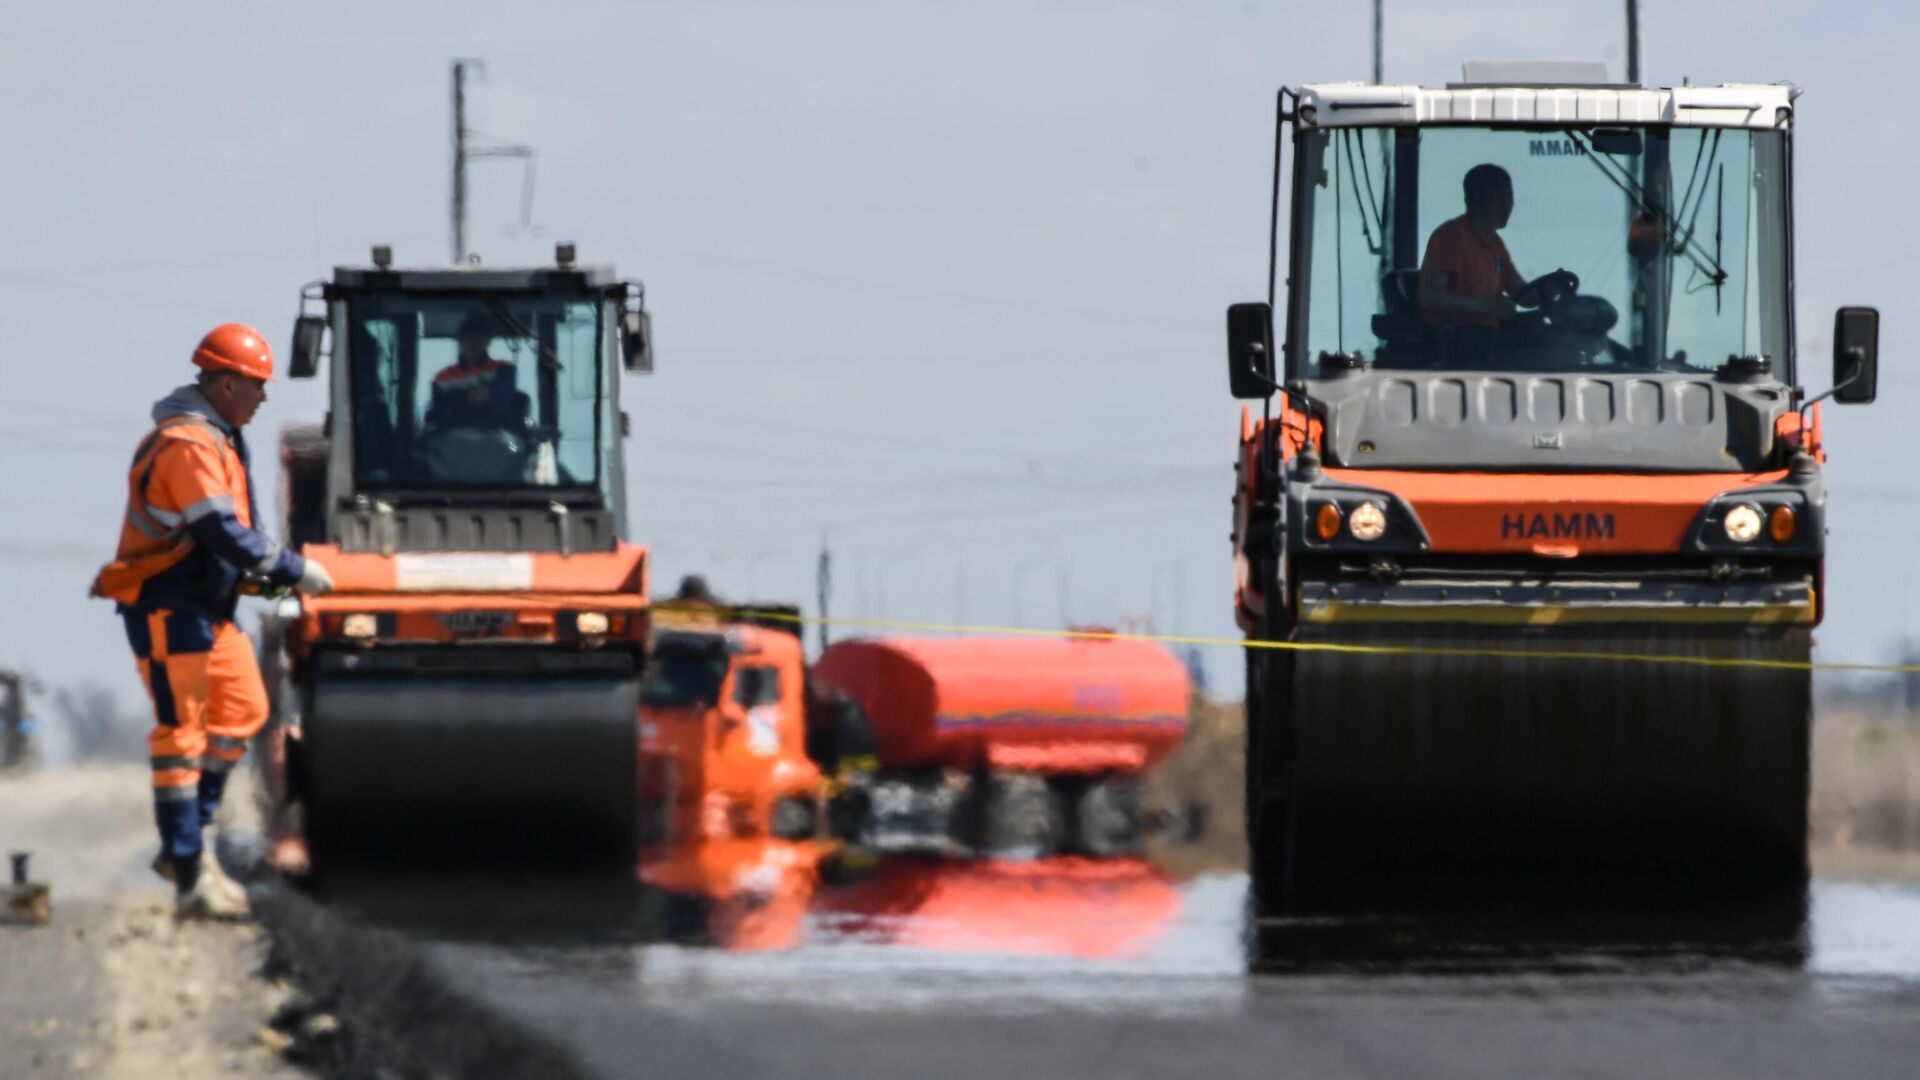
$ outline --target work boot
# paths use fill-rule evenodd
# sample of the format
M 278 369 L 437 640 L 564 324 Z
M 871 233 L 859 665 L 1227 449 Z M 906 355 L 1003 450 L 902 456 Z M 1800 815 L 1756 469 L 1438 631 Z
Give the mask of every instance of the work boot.
M 228 880 L 231 891 L 222 888 L 211 878 L 201 875 L 192 887 L 176 894 L 176 917 L 181 919 L 204 920 L 244 920 L 250 916 L 250 907 L 244 892 L 235 884 Z
M 245 908 L 247 901 L 244 887 L 229 877 L 214 854 L 211 842 L 203 846 L 195 876 L 194 886 L 202 885 Z M 162 853 L 155 857 L 152 867 L 156 874 L 172 884 L 179 885 L 177 870 L 173 862 Z

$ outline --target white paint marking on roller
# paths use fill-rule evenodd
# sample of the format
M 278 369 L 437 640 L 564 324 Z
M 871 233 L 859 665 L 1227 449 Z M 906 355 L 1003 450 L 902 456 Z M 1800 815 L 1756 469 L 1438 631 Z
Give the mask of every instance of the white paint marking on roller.
M 533 585 L 533 559 L 528 554 L 450 553 L 446 554 L 400 554 L 395 557 L 396 588 L 401 591 L 501 591 L 530 590 Z

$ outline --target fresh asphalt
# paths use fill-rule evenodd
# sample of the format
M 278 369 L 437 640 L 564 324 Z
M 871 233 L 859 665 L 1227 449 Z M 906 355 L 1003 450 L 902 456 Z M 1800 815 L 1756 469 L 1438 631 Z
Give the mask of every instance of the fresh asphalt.
M 798 899 L 760 865 L 695 896 L 640 888 L 455 886 L 443 891 L 383 880 L 378 890 L 336 881 L 322 901 L 338 918 L 405 934 L 447 983 L 496 1021 L 555 1051 L 577 1075 L 600 1077 L 1396 1077 L 1913 1077 L 1920 1062 L 1920 884 L 1815 882 L 1804 932 L 1751 948 L 1663 939 L 1660 929 L 1578 942 L 1476 938 L 1425 955 L 1407 925 L 1285 926 L 1248 920 L 1244 876 L 1080 882 L 988 875 L 991 881 L 907 873 L 902 887 L 876 895 L 861 877 L 809 873 Z M 1311 964 L 1296 963 L 1286 943 L 1324 928 L 1345 945 L 1378 937 L 1395 949 L 1318 952 Z

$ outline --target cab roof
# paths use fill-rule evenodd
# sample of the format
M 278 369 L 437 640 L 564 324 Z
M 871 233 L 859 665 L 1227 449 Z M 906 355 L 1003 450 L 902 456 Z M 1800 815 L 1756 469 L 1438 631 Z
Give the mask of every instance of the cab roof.
M 496 267 L 433 266 L 408 268 L 365 266 L 336 266 L 331 285 L 349 289 L 378 288 L 427 291 L 472 292 L 535 292 L 606 288 L 620 283 L 611 265 Z
M 1304 85 L 1298 89 L 1297 114 L 1301 125 L 1327 127 L 1446 125 L 1657 125 L 1784 130 L 1790 127 L 1793 102 L 1799 91 L 1789 84 L 1734 84 L 1656 88 L 1592 85 L 1494 85 L 1466 83 L 1437 88 L 1406 85 L 1376 85 L 1353 82 Z

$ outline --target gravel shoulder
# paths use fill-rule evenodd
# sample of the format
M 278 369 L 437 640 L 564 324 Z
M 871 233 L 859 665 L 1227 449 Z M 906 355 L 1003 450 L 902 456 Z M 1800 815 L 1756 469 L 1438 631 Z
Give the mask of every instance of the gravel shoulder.
M 32 876 L 53 888 L 53 922 L 43 927 L 0 925 L 0 1076 L 32 1078 L 238 1075 L 278 1079 L 305 1076 L 261 1040 L 263 1025 L 294 990 L 284 983 L 261 978 L 267 940 L 256 925 L 180 924 L 172 917 L 170 888 L 146 868 L 157 843 L 150 816 L 146 770 L 138 765 L 79 767 L 0 777 L 0 850 L 33 852 Z

